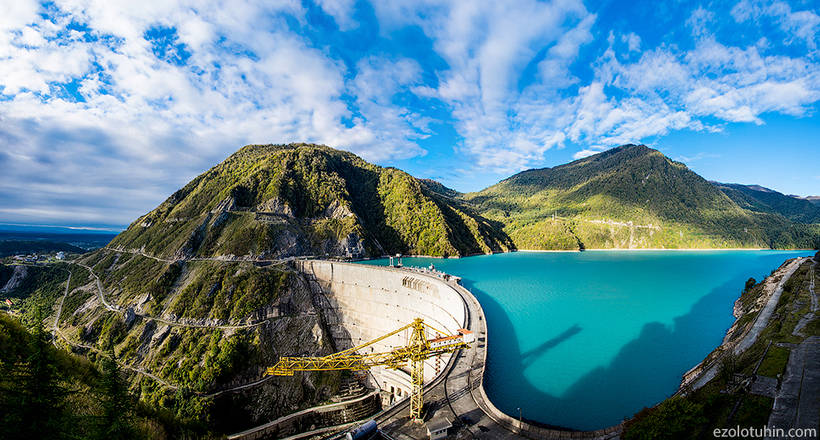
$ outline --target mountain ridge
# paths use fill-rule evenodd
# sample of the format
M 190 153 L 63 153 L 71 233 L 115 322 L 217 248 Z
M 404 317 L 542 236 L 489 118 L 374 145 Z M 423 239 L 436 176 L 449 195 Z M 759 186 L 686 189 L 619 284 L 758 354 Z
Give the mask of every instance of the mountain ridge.
M 543 249 L 601 248 L 731 248 L 817 247 L 815 226 L 793 225 L 791 220 L 775 210 L 757 212 L 742 208 L 730 196 L 683 164 L 667 157 L 657 150 L 642 145 L 628 144 L 559 166 L 522 171 L 478 192 L 463 194 L 463 198 L 477 205 L 480 213 L 488 218 L 501 221 L 518 248 Z
M 381 256 L 395 253 L 448 257 L 503 252 L 518 249 L 661 248 L 780 248 L 817 246 L 820 206 L 758 186 L 710 182 L 680 163 L 645 145 L 628 144 L 561 165 L 522 171 L 478 192 L 461 193 L 431 179 L 418 179 L 396 168 L 372 165 L 354 154 L 315 144 L 247 145 L 182 187 L 156 208 L 139 218 L 111 242 L 111 248 L 138 251 L 165 258 L 214 258 L 273 259 L 308 255 L 356 258 Z
M 351 153 L 311 144 L 251 145 L 244 147 L 219 164 L 194 179 L 149 213 L 140 217 L 112 241 L 111 246 L 123 249 L 140 249 L 155 255 L 178 258 L 247 255 L 253 258 L 277 258 L 308 255 L 326 255 L 358 257 L 402 253 L 460 256 L 509 250 L 513 244 L 496 227 L 461 202 L 451 200 L 432 190 L 423 182 L 398 169 L 372 165 Z
M 778 214 L 798 223 L 820 223 L 820 207 L 806 199 L 796 198 L 759 185 L 749 185 L 715 182 L 714 185 L 742 207 L 751 211 L 765 213 Z

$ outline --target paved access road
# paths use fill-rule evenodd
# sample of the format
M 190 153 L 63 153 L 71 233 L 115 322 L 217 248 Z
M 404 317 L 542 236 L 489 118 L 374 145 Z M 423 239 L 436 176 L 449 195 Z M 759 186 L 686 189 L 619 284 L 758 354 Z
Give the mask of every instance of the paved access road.
M 803 262 L 804 258 L 797 258 L 791 262 L 784 268 L 779 271 L 783 274 L 781 278 L 763 309 L 758 315 L 752 327 L 734 348 L 733 353 L 740 354 L 754 343 L 762 330 L 767 326 L 773 312 L 779 300 L 786 282 Z M 710 381 L 716 376 L 721 364 L 722 357 L 719 357 L 691 383 L 691 388 L 695 390 L 700 388 Z

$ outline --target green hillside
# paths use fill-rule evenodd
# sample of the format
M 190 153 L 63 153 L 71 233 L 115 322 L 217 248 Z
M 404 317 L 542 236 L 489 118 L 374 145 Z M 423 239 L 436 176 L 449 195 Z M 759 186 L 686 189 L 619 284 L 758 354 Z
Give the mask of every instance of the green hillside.
M 770 189 L 754 185 L 749 185 L 714 183 L 717 187 L 742 208 L 755 212 L 781 215 L 792 221 L 800 223 L 820 223 L 820 206 L 807 199 L 801 199 L 786 195 Z
M 301 255 L 374 256 L 397 253 L 443 256 L 454 256 L 505 251 L 513 245 L 497 225 L 478 215 L 471 209 L 432 190 L 423 182 L 398 169 L 375 166 L 352 154 L 317 145 L 294 144 L 290 145 L 253 145 L 244 147 L 221 163 L 193 180 L 152 211 L 136 220 L 128 229 L 113 240 L 109 246 L 124 249 L 138 249 L 156 256 L 177 257 L 247 256 L 251 258 L 270 258 Z
M 128 392 L 120 367 L 106 356 L 93 357 L 95 362 L 54 347 L 49 340 L 49 336 L 35 320 L 31 331 L 11 316 L 0 312 L 0 439 L 31 439 L 35 438 L 66 439 L 150 439 L 174 437 L 191 437 L 195 432 L 171 417 L 166 417 L 137 402 Z
M 723 192 L 681 163 L 673 161 L 657 151 L 641 145 L 627 145 L 556 167 L 524 171 L 479 192 L 463 195 L 464 200 L 476 205 L 479 212 L 486 217 L 503 223 L 505 231 L 521 249 L 652 248 L 817 247 L 820 229 L 815 225 L 796 224 L 778 213 L 752 211 L 740 206 Z

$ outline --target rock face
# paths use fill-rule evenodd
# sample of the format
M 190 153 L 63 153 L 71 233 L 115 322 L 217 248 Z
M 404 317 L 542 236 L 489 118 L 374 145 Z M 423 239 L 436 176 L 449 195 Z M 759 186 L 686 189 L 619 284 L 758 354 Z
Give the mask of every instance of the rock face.
M 16 289 L 20 284 L 27 274 L 27 270 L 26 266 L 22 265 L 15 265 L 11 276 L 2 288 L 0 288 L 0 292 L 7 292 Z
M 454 256 L 505 251 L 512 248 L 511 240 L 501 231 L 500 224 L 488 221 L 462 202 L 456 201 L 432 189 L 426 184 L 399 170 L 372 165 L 352 154 L 321 146 L 299 144 L 283 145 L 247 146 L 180 189 L 154 210 L 135 221 L 128 229 L 113 240 L 110 247 L 126 250 L 139 249 L 151 255 L 176 258 L 242 256 L 251 259 L 266 259 L 305 255 L 361 257 L 397 253 L 406 253 L 437 256 Z
M 294 217 L 292 209 L 284 202 L 277 197 L 274 197 L 260 204 L 256 208 L 256 212 L 262 213 L 266 213 L 281 216 L 286 218 L 290 218 Z

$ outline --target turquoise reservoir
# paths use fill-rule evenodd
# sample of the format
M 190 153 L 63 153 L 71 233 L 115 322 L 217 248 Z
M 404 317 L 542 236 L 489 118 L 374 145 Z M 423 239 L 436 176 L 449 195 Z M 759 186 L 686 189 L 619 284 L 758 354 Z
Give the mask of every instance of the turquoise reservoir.
M 750 276 L 759 281 L 791 257 L 814 255 L 809 251 L 588 251 L 584 252 L 521 252 L 454 259 L 404 258 L 404 265 L 427 266 L 434 264 L 436 268 L 463 278 L 462 284 L 473 292 L 483 307 L 487 319 L 489 351 L 484 388 L 497 408 L 516 418 L 520 407 L 524 418 L 551 425 L 582 430 L 592 430 L 614 425 L 647 406 L 652 406 L 675 392 L 683 375 L 719 344 L 733 321 L 732 306 Z M 364 263 L 386 265 L 387 260 L 375 260 Z

